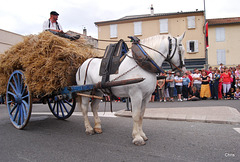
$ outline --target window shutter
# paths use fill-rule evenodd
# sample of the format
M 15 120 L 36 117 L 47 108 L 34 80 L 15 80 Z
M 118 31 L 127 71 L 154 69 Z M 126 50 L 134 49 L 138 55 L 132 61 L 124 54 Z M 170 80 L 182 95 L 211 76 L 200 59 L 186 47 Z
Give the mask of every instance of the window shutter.
M 217 64 L 224 63 L 222 64 L 226 64 L 226 57 L 225 50 L 223 49 L 217 49 Z
M 186 42 L 187 52 L 190 53 L 199 52 L 198 45 L 198 40 L 189 40 Z M 191 50 L 190 44 L 194 44 L 194 47 L 191 49 L 193 50 L 195 51 L 191 51 Z
M 134 22 L 134 35 L 142 35 L 142 22 Z
M 192 29 L 195 28 L 195 16 L 189 16 L 187 17 L 188 21 L 188 29 Z
M 198 52 L 198 40 L 195 40 L 194 43 L 195 47 L 195 51 L 193 52 Z
M 160 33 L 168 33 L 168 19 L 161 19 L 159 20 L 160 22 Z
M 117 36 L 117 24 L 114 24 L 110 25 L 110 38 L 116 38 Z
M 221 42 L 225 41 L 225 29 L 223 28 L 217 28 L 215 29 L 216 33 L 216 40 L 217 42 Z
M 187 46 L 187 51 L 189 54 L 190 50 L 190 41 L 187 41 L 186 48 Z
M 223 27 L 221 30 L 221 41 L 225 41 L 225 29 Z
M 216 40 L 217 42 L 220 41 L 220 29 L 218 28 L 215 29 L 216 33 Z

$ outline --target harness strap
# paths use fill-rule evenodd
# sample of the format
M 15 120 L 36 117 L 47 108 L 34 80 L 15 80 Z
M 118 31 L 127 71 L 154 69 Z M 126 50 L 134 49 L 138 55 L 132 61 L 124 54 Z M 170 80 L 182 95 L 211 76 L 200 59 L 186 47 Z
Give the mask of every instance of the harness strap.
M 92 58 L 88 63 L 85 74 L 84 82 L 84 86 L 86 83 L 86 79 L 89 66 L 91 62 L 94 58 Z
M 169 51 L 167 57 L 168 61 L 169 60 L 171 59 L 169 57 L 172 51 L 172 40 L 169 36 L 168 38 L 169 42 Z
M 171 60 L 175 54 L 177 47 L 177 40 L 174 36 L 173 38 L 175 39 L 175 46 L 173 54 L 170 58 Z
M 179 57 L 180 61 L 180 67 L 185 67 L 185 65 L 183 63 L 181 52 L 181 50 L 178 50 Z M 174 69 L 171 67 L 174 72 L 177 68 L 178 69 L 180 68 L 176 67 Z M 179 46 L 181 46 L 180 44 Z M 182 71 L 181 69 L 180 71 Z M 172 66 L 172 65 L 171 64 L 171 66 Z
M 60 28 L 57 21 L 56 22 L 56 29 L 59 30 L 60 30 Z M 50 30 L 51 23 L 50 18 L 49 21 L 49 28 Z
M 173 54 L 172 55 L 171 57 L 172 49 L 172 39 L 169 37 L 168 36 L 169 42 L 169 53 L 168 53 L 166 61 L 170 61 L 174 56 L 176 51 L 177 45 L 177 39 L 174 37 L 173 37 L 175 41 L 175 45 Z

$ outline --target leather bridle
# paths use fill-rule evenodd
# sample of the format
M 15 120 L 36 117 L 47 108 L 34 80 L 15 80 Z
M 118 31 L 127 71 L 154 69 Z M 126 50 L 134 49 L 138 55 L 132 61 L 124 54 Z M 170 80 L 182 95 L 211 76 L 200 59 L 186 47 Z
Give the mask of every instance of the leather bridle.
M 182 44 L 179 44 L 178 46 L 177 42 L 177 38 L 173 37 L 173 39 L 169 38 L 171 37 L 168 37 L 169 43 L 169 51 L 166 59 L 164 60 L 168 62 L 169 62 L 170 65 L 172 70 L 174 71 L 178 69 L 178 70 L 183 68 L 184 66 L 185 68 L 185 64 L 183 63 L 182 52 L 181 53 Z M 178 53 L 180 61 L 180 65 L 178 66 L 174 65 L 172 62 L 172 59 L 176 53 L 176 50 L 178 50 Z M 174 38 L 175 41 L 174 50 L 172 49 L 173 45 L 172 39 L 173 41 Z M 175 67 L 174 69 L 173 64 Z M 182 71 L 181 69 L 180 71 Z
M 180 71 L 182 71 L 182 68 L 185 67 L 185 64 L 183 63 L 182 52 L 181 53 L 182 44 L 177 45 L 177 38 L 173 37 L 173 38 L 175 41 L 175 43 L 174 44 L 172 43 L 172 39 L 169 37 L 168 36 L 169 44 L 169 51 L 167 57 L 165 56 L 160 52 L 152 48 L 145 45 L 139 43 L 140 45 L 156 52 L 163 56 L 165 58 L 165 62 L 166 60 L 170 65 L 172 70 L 174 71 L 178 69 Z M 178 52 L 180 61 L 180 65 L 178 66 L 176 66 L 173 62 L 172 64 L 172 59 L 176 53 L 177 50 Z M 174 51 L 172 48 L 173 46 L 174 45 Z

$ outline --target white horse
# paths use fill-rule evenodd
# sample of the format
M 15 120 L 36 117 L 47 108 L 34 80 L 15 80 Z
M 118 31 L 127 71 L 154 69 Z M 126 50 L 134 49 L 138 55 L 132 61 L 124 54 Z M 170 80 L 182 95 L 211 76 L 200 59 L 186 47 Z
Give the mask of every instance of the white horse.
M 149 140 L 143 131 L 142 126 L 143 122 L 143 118 L 146 106 L 150 99 L 152 93 L 156 87 L 156 74 L 147 71 L 143 69 L 139 66 L 131 70 L 129 70 L 138 64 L 135 61 L 132 57 L 132 52 L 131 50 L 126 54 L 130 57 L 126 57 L 121 64 L 118 71 L 118 74 L 114 74 L 110 75 L 110 81 L 114 79 L 121 80 L 136 78 L 145 78 L 145 80 L 139 83 L 133 84 L 114 87 L 111 88 L 113 94 L 118 97 L 130 97 L 132 106 L 133 129 L 132 134 L 133 141 L 132 142 L 136 145 L 144 145 L 146 140 Z M 141 40 L 141 44 L 145 45 L 143 48 L 147 53 L 157 64 L 160 68 L 165 59 L 168 57 L 170 62 L 181 68 L 185 71 L 185 67 L 179 65 L 184 65 L 184 48 L 181 43 L 185 33 L 181 37 L 174 38 L 169 35 L 158 35 Z M 89 84 L 95 84 L 101 81 L 102 77 L 103 76 L 99 76 L 99 72 L 101 61 L 103 59 L 97 58 L 86 60 L 79 68 L 76 75 L 76 80 L 78 85 Z M 91 135 L 95 133 L 102 133 L 101 122 L 97 111 L 99 107 L 100 99 L 93 99 L 91 103 L 91 107 L 94 117 L 95 124 L 93 129 L 90 123 L 88 117 L 89 98 L 85 97 L 78 96 L 77 101 L 79 108 L 81 108 L 84 119 L 85 129 L 86 127 L 86 133 Z M 169 50 L 170 47 L 169 38 L 172 38 L 172 50 Z M 95 95 L 101 96 L 103 95 L 100 91 L 96 91 Z M 157 52 L 155 51 L 159 51 L 162 55 Z M 126 72 L 127 74 L 121 75 Z M 87 75 L 85 74 L 87 69 Z M 149 47 L 151 48 L 146 48 L 146 46 Z

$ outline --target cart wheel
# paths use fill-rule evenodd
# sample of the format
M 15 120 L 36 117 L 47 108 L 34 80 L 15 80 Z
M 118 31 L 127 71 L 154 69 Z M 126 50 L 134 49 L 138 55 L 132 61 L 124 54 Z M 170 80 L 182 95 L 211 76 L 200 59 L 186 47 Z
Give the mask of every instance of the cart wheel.
M 56 118 L 64 120 L 65 119 L 69 118 L 72 114 L 74 111 L 76 104 L 76 98 L 74 97 L 70 100 L 63 99 L 59 99 L 59 97 L 57 96 L 52 97 L 48 98 L 48 104 L 51 111 Z
M 7 85 L 6 100 L 8 110 L 11 122 L 18 129 L 23 129 L 27 124 L 30 118 L 32 109 L 32 101 L 31 94 L 29 90 L 29 87 L 27 86 L 24 74 L 22 71 L 17 70 L 12 73 L 10 77 Z

